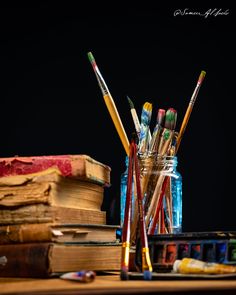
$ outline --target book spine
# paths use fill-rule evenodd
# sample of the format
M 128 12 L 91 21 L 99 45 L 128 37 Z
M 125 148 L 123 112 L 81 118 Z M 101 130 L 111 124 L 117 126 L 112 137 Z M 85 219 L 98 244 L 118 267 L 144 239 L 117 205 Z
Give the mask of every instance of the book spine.
M 50 276 L 49 256 L 50 248 L 50 244 L 48 243 L 29 244 L 7 245 L 0 245 L 0 257 L 6 257 L 6 265 L 0 265 L 0 277 L 12 277 L 45 278 Z
M 21 225 L 14 225 L 0 226 L 0 244 L 7 244 L 37 242 L 48 242 L 52 241 L 52 233 L 50 225 L 44 224 L 23 224 Z

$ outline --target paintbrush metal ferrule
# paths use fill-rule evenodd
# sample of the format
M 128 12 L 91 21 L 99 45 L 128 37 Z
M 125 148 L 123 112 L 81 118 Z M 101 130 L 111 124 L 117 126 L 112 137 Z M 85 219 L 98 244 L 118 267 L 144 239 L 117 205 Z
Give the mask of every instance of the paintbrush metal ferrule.
M 150 257 L 149 248 L 147 247 L 143 247 L 142 250 L 142 270 L 143 272 L 148 270 L 148 271 L 152 272 L 153 269 L 152 268 Z
M 121 268 L 128 268 L 129 266 L 129 259 L 130 243 L 126 241 L 122 243 L 122 261 Z
M 95 74 L 100 88 L 103 95 L 103 96 L 108 95 L 109 95 L 109 91 L 107 87 L 105 86 L 107 85 L 104 85 L 103 79 L 101 79 L 99 75 L 98 75 L 96 71 L 95 70 Z

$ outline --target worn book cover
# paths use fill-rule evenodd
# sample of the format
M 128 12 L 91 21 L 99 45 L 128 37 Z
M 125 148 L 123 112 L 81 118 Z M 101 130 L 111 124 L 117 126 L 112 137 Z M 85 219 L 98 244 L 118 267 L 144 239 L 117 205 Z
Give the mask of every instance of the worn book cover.
M 25 243 L 27 244 L 0 245 L 0 257 L 4 257 L 5 264 L 0 265 L 0 277 L 32 277 L 39 278 L 55 276 L 67 272 L 72 272 L 84 269 L 86 270 L 101 271 L 115 271 L 120 270 L 121 258 L 121 244 L 117 243 L 84 244 L 68 245 L 53 243 Z
M 48 156 L 17 157 L 0 158 L 0 177 L 16 175 L 22 175 L 36 173 L 47 169 L 51 167 L 58 168 L 63 176 L 77 178 L 98 183 L 102 185 L 109 186 L 110 184 L 110 176 L 111 168 L 87 155 L 50 155 Z

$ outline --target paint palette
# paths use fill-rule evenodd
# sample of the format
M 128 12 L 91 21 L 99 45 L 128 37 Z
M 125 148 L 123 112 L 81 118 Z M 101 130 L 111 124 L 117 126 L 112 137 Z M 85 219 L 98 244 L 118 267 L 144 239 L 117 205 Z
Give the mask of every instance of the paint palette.
M 212 262 L 236 265 L 236 232 L 227 232 L 189 232 L 178 234 L 170 234 L 148 235 L 148 241 L 151 261 L 152 263 L 153 271 L 160 272 L 169 272 L 172 270 L 173 264 L 176 259 L 181 259 L 185 257 L 193 258 L 208 262 Z M 141 264 L 140 241 L 137 242 L 136 249 L 136 257 L 135 259 L 137 267 L 141 269 Z

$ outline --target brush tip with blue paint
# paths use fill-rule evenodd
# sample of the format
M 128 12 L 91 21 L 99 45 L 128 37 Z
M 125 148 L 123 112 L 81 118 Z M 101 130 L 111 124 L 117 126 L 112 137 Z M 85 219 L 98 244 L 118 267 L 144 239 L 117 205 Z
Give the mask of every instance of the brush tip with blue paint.
M 152 280 L 152 272 L 148 270 L 145 270 L 143 273 L 144 280 Z
M 127 271 L 121 270 L 120 275 L 120 279 L 124 281 L 125 280 L 129 280 L 129 276 Z

